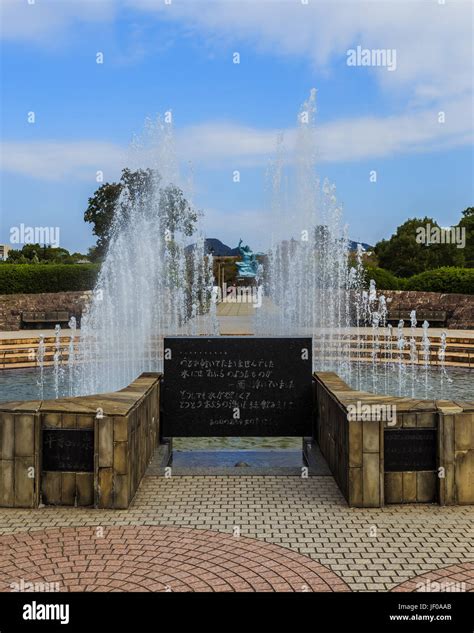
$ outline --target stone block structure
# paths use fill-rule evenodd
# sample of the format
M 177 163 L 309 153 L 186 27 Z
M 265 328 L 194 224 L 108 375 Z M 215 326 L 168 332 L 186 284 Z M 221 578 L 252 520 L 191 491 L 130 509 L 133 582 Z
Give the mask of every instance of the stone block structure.
M 388 503 L 414 503 L 437 502 L 443 505 L 474 504 L 474 402 L 466 403 L 443 401 L 418 400 L 373 394 L 352 389 L 337 374 L 330 372 L 317 372 L 315 376 L 315 393 L 316 405 L 314 434 L 343 495 L 352 507 L 380 507 Z M 437 439 L 436 469 L 386 472 L 384 461 L 384 442 L 386 429 L 433 429 Z M 396 410 L 396 420 L 348 420 L 348 407 L 358 403 L 369 405 L 389 404 Z
M 21 313 L 26 312 L 43 312 L 66 311 L 80 316 L 89 303 L 92 295 L 91 291 L 71 291 L 67 292 L 32 294 L 14 294 L 0 295 L 0 330 L 7 331 L 21 330 Z M 446 327 L 453 329 L 473 329 L 474 295 L 413 291 L 397 291 L 387 290 L 382 292 L 388 300 L 388 310 L 432 310 L 445 311 L 447 316 Z M 230 286 L 230 281 L 226 278 L 226 282 Z
M 0 507 L 36 507 L 45 504 L 121 509 L 129 506 L 159 442 L 160 426 L 160 374 L 144 373 L 125 389 L 112 393 L 47 401 L 15 402 L 0 404 Z M 317 441 L 335 479 L 349 505 L 356 507 L 379 507 L 392 503 L 438 503 L 442 505 L 474 504 L 474 403 L 420 400 L 379 395 L 353 390 L 333 372 L 319 372 L 314 375 L 315 404 L 313 438 Z M 46 468 L 43 435 L 56 431 L 88 431 L 93 436 L 93 466 L 86 472 L 78 468 Z M 431 468 L 386 468 L 386 449 L 387 433 L 410 430 L 431 434 L 436 461 Z M 381 419 L 348 419 L 349 407 L 358 403 L 369 405 L 393 405 L 396 416 L 389 421 Z
M 94 506 L 100 508 L 127 508 L 133 498 L 159 440 L 160 374 L 144 373 L 127 387 L 117 392 L 90 396 L 44 401 L 16 402 L 0 404 L 0 507 L 37 507 L 40 503 L 58 505 Z M 55 429 L 88 429 L 94 432 L 94 466 L 92 472 L 47 471 L 42 468 L 42 432 Z

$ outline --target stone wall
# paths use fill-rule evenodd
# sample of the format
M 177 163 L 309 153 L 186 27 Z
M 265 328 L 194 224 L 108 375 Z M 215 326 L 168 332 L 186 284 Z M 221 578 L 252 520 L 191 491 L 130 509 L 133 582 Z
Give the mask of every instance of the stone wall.
M 39 479 L 36 475 L 40 470 L 39 462 L 40 430 L 40 416 L 33 410 L 29 412 L 22 412 L 18 406 L 17 410 L 11 409 L 0 413 L 0 507 L 37 507 L 39 498 Z
M 91 291 L 47 293 L 39 294 L 22 294 L 0 295 L 0 331 L 13 331 L 21 329 L 21 312 L 42 312 L 67 311 L 72 315 L 80 316 L 85 306 L 90 301 Z M 474 295 L 431 293 L 433 292 L 403 291 L 381 291 L 389 300 L 389 309 L 403 310 L 422 309 L 447 311 L 447 327 L 455 329 L 474 329 Z
M 440 417 L 438 442 L 443 455 L 444 477 L 439 480 L 439 491 L 440 501 L 443 505 L 474 504 L 474 405 L 469 409 L 457 406 L 453 403 L 446 403 L 442 408 L 442 416 Z
M 66 311 L 72 316 L 80 317 L 91 296 L 91 291 L 73 291 L 69 292 L 48 293 L 30 294 L 14 294 L 0 295 L 0 331 L 16 331 L 21 329 L 21 314 L 24 312 L 45 312 Z M 54 328 L 54 324 L 49 327 Z
M 317 441 L 322 452 L 335 479 L 345 498 L 349 500 L 350 492 L 353 488 L 349 483 L 348 473 L 350 468 L 349 441 L 348 435 L 349 431 L 347 421 L 341 414 L 340 405 L 317 375 L 314 383 L 315 393 L 314 430 L 313 436 Z
M 0 403 L 0 507 L 37 507 L 40 503 L 64 505 L 93 505 L 99 508 L 128 508 L 159 442 L 160 374 L 144 373 L 127 387 L 117 392 L 97 395 L 48 401 Z M 314 383 L 316 395 L 315 436 L 344 497 L 352 507 L 380 507 L 387 503 L 437 502 L 441 504 L 474 504 L 474 404 L 445 401 L 426 401 L 372 394 L 353 390 L 333 372 L 317 372 Z M 437 435 L 436 469 L 422 471 L 384 472 L 384 434 L 387 427 L 391 430 L 407 428 L 434 429 Z M 94 464 L 92 472 L 67 472 L 47 471 L 43 469 L 42 434 L 46 429 L 93 429 L 94 441 Z M 348 406 L 360 402 L 367 404 L 391 404 L 396 406 L 396 419 L 390 422 L 379 420 L 348 420 Z
M 409 291 L 390 291 L 379 291 L 389 299 L 388 306 L 388 310 L 411 310 L 429 310 L 446 311 L 447 315 L 447 320 L 446 327 L 453 329 L 474 329 L 474 295 L 456 294 L 447 294 L 431 292 Z
M 348 504 L 357 507 L 380 507 L 387 503 L 437 502 L 443 505 L 474 504 L 474 402 L 466 403 L 420 400 L 379 395 L 353 390 L 333 372 L 319 372 L 315 374 L 316 404 L 316 436 L 322 452 Z M 384 471 L 384 430 L 389 427 L 393 429 L 411 428 L 435 429 L 437 436 L 437 470 L 389 472 Z M 365 404 L 390 404 L 396 407 L 396 418 L 393 422 L 381 421 L 348 420 L 348 405 Z
M 316 420 L 317 438 L 322 453 L 343 494 L 350 506 L 361 507 L 380 507 L 383 503 L 383 430 L 378 422 L 366 421 L 349 422 L 347 418 L 346 398 L 349 398 L 354 391 L 335 374 L 330 372 L 318 372 L 315 376 L 317 411 Z
M 58 505 L 94 506 L 100 508 L 127 508 L 131 502 L 157 445 L 159 436 L 159 394 L 161 374 L 144 373 L 127 387 L 117 392 L 97 395 L 48 401 L 36 401 L 5 403 L 0 404 L 0 507 L 37 507 L 40 503 Z M 59 429 L 90 429 L 94 431 L 94 472 L 63 472 L 42 470 L 42 430 Z
M 159 440 L 160 377 L 151 373 L 142 375 L 121 393 L 127 392 L 133 396 L 134 390 L 139 397 L 143 388 L 147 388 L 146 393 L 135 402 L 133 407 L 126 412 L 107 415 L 104 409 L 104 417 L 97 420 L 98 447 L 95 490 L 96 490 L 96 508 L 127 508 L 132 500 L 156 448 Z

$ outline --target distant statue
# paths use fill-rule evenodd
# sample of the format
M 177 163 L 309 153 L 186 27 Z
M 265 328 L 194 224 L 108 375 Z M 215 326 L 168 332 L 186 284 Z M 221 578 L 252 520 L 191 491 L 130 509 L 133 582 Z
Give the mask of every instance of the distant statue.
M 240 239 L 238 247 L 240 253 L 242 257 L 242 261 L 236 262 L 236 265 L 238 270 L 237 277 L 240 278 L 256 278 L 260 265 L 256 257 L 261 253 L 254 253 L 248 245 L 242 247 L 242 239 Z

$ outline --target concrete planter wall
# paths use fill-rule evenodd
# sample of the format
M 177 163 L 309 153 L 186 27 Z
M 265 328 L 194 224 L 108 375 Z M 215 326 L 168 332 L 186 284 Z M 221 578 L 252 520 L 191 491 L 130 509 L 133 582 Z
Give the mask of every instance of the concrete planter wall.
M 158 442 L 159 434 L 159 374 L 143 374 L 130 385 L 117 392 L 92 396 L 45 401 L 16 402 L 0 404 L 0 507 L 37 507 L 40 503 L 63 505 L 94 506 L 100 508 L 127 508 L 132 500 Z M 44 429 L 94 429 L 94 472 L 68 472 L 44 471 L 42 467 L 41 434 Z
M 380 507 L 387 503 L 437 502 L 443 505 L 462 504 L 474 504 L 474 403 L 457 403 L 449 401 L 427 401 L 378 395 L 354 390 L 332 372 L 315 373 L 316 406 L 315 434 L 322 451 L 341 490 L 349 505 L 357 507 Z M 390 424 L 385 421 L 348 421 L 348 406 L 359 402 L 366 404 L 391 404 L 396 406 L 396 423 L 389 428 L 414 428 L 435 429 L 437 433 L 437 471 L 421 471 L 384 472 L 384 431 Z

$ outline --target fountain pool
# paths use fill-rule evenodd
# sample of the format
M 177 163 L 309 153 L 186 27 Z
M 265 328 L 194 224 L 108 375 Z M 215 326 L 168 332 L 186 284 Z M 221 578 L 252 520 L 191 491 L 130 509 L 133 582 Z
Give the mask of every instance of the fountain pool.
M 132 169 L 124 169 L 109 246 L 92 299 L 82 315 L 80 339 L 77 335 L 75 320 L 68 323 L 70 340 L 66 350 L 61 347 L 61 329 L 57 325 L 52 367 L 43 367 L 46 349 L 40 338 L 36 356 L 39 370 L 5 370 L 0 373 L 0 401 L 45 399 L 111 392 L 125 387 L 144 371 L 163 371 L 163 336 L 170 335 L 217 335 L 219 331 L 214 293 L 213 260 L 206 252 L 200 213 L 191 205 L 192 191 L 183 184 L 174 152 L 171 124 L 147 121 L 143 136 L 135 142 L 128 161 Z M 282 139 L 278 138 L 276 159 L 271 167 L 271 206 L 274 219 L 266 262 L 258 283 L 265 299 L 254 315 L 256 336 L 301 335 L 313 337 L 313 370 L 335 372 L 356 390 L 423 399 L 473 400 L 472 370 L 449 367 L 448 333 L 430 336 L 429 323 L 417 320 L 416 310 L 411 310 L 409 322 L 392 326 L 388 321 L 389 299 L 378 293 L 374 281 L 366 278 L 362 246 L 350 256 L 347 230 L 334 185 L 316 177 L 315 123 L 316 93 L 314 89 L 298 114 L 298 131 L 293 156 L 288 159 Z
M 450 368 L 447 377 L 442 375 L 438 369 L 432 367 L 429 371 L 427 388 L 424 373 L 416 376 L 413 386 L 413 397 L 423 399 L 445 399 L 469 401 L 474 398 L 473 388 L 474 376 L 474 370 Z M 0 372 L 0 402 L 40 399 L 40 369 L 15 369 L 13 370 L 4 370 Z M 397 367 L 374 376 L 371 363 L 362 367 L 362 371 L 357 379 L 359 387 L 357 387 L 355 376 L 348 379 L 348 383 L 355 388 L 376 393 L 398 396 L 403 395 L 412 396 L 412 383 L 408 366 L 404 380 L 405 391 L 400 394 L 400 381 Z M 44 399 L 55 399 L 55 376 L 53 367 L 46 367 L 43 371 L 43 389 Z

